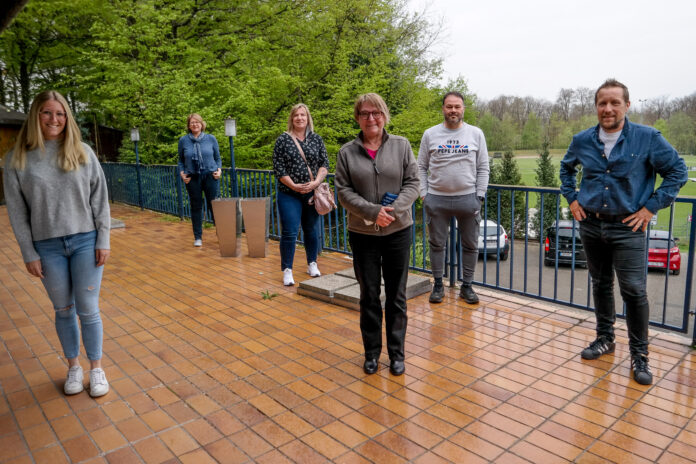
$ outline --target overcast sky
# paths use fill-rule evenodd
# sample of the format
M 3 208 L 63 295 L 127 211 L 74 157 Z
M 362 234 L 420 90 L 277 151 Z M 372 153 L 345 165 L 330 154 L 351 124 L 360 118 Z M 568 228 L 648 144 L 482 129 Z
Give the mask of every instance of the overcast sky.
M 408 0 L 411 8 L 420 11 L 425 7 L 432 23 L 442 22 L 443 32 L 434 52 L 443 58 L 445 78 L 462 76 L 467 80 L 470 90 L 483 99 L 490 99 L 502 94 L 543 98 L 554 101 L 560 88 L 596 87 L 608 77 L 614 77 L 628 86 L 632 102 L 661 96 L 680 97 L 696 92 L 696 0 L 525 0 Z

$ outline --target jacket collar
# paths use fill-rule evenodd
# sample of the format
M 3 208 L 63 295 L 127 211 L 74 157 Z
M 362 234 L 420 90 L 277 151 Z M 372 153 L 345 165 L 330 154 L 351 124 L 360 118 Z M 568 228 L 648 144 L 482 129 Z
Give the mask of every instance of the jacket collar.
M 627 137 L 630 130 L 630 126 L 634 125 L 629 120 L 628 116 L 625 116 L 624 124 L 621 133 L 617 142 L 622 139 Z M 594 137 L 598 142 L 599 140 L 599 134 L 600 126 L 601 125 L 597 124 L 594 129 L 593 134 L 594 132 Z
M 362 129 L 358 134 L 355 140 L 357 144 L 361 147 L 366 150 L 364 146 L 363 139 L 363 135 Z M 383 129 L 382 138 L 382 145 L 389 139 L 389 135 L 386 130 L 387 129 Z

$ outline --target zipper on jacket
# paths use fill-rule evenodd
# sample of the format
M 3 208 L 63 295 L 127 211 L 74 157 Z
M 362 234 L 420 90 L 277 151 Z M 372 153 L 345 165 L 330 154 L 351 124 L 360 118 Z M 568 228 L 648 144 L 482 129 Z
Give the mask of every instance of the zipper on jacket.
M 379 196 L 378 179 L 379 174 L 380 176 L 380 172 L 377 167 L 376 162 L 376 157 L 375 155 L 375 159 L 372 160 L 373 167 L 376 174 L 374 177 L 375 181 L 375 191 L 377 195 L 377 197 Z M 374 228 L 375 226 L 375 231 L 379 231 L 380 229 L 375 220 Z M 377 201 L 380 202 L 379 198 Z

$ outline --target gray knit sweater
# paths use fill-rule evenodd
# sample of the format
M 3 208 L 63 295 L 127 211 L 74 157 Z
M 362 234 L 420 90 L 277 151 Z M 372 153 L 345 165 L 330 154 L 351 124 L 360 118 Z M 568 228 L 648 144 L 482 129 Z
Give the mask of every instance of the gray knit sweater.
M 57 156 L 60 146 L 58 141 L 45 141 L 45 153 L 39 149 L 27 151 L 25 169 L 19 170 L 10 167 L 12 151 L 5 156 L 4 189 L 7 208 L 13 230 L 20 247 L 24 261 L 29 262 L 40 259 L 32 242 L 47 239 L 97 230 L 96 249 L 110 249 L 110 213 L 106 181 L 99 162 L 91 148 L 83 143 L 90 162 L 74 171 L 67 172 L 58 167 Z

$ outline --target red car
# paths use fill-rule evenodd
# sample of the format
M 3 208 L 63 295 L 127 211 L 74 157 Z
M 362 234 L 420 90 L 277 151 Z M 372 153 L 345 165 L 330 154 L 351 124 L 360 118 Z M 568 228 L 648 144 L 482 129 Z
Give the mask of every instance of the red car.
M 660 230 L 650 230 L 648 249 L 648 265 L 649 269 L 664 269 L 668 268 L 672 274 L 677 275 L 680 273 L 681 258 L 679 248 L 675 242 L 679 239 L 673 238 L 669 239 L 669 232 Z

